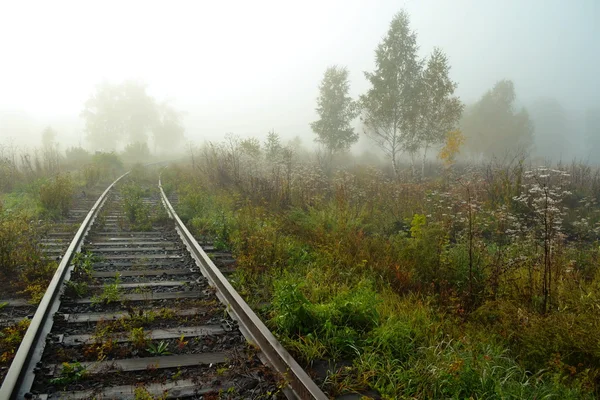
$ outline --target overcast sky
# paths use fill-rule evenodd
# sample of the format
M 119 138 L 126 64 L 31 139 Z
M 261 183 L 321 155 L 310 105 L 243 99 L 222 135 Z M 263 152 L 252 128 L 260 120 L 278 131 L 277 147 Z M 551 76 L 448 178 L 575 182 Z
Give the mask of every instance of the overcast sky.
M 235 1 L 25 1 L 0 0 L 0 113 L 25 115 L 42 125 L 56 124 L 63 139 L 76 139 L 83 124 L 75 125 L 84 102 L 101 81 L 119 82 L 125 79 L 137 79 L 148 83 L 150 93 L 159 100 L 169 98 L 174 106 L 186 112 L 187 136 L 193 139 L 216 138 L 228 131 L 241 135 L 263 135 L 272 128 L 286 137 L 303 136 L 307 142 L 313 140 L 308 123 L 315 119 L 314 110 L 318 84 L 326 67 L 333 64 L 349 67 L 353 95 L 357 96 L 368 88 L 362 71 L 373 69 L 375 48 L 387 31 L 390 20 L 401 9 L 408 11 L 423 57 L 437 45 L 447 53 L 452 67 L 451 76 L 459 84 L 458 93 L 465 102 L 472 102 L 501 78 L 514 79 L 519 99 L 526 103 L 541 97 L 555 97 L 572 112 L 600 103 L 600 0 L 405 0 Z M 6 117 L 0 121 L 0 142 L 14 135 Z

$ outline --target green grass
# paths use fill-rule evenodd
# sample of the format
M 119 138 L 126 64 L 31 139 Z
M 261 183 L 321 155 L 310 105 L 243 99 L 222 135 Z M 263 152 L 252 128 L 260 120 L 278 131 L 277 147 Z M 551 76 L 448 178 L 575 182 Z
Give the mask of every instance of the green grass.
M 322 387 L 332 396 L 354 391 L 375 390 L 385 398 L 516 398 L 593 398 L 598 394 L 600 316 L 596 303 L 600 298 L 597 242 L 569 243 L 558 239 L 554 242 L 551 311 L 546 313 L 540 306 L 542 274 L 539 237 L 534 226 L 519 233 L 506 234 L 516 219 L 524 226 L 532 223 L 529 214 L 511 203 L 514 187 L 477 188 L 480 197 L 466 201 L 462 189 L 449 189 L 441 179 L 414 184 L 386 181 L 371 172 L 360 171 L 340 186 L 340 176 L 333 177 L 315 198 L 305 194 L 317 192 L 309 179 L 299 179 L 284 203 L 277 192 L 257 194 L 246 181 L 229 184 L 180 169 L 165 175 L 179 195 L 179 210 L 198 237 L 212 237 L 219 246 L 233 250 L 239 266 L 231 281 L 250 303 L 270 302 L 263 314 L 282 342 L 304 366 L 322 360 L 334 360 L 345 366 L 330 372 Z M 498 207 L 498 197 L 509 203 Z
M 91 297 L 92 304 L 108 304 L 122 301 L 122 294 L 119 289 L 119 285 L 121 282 L 118 272 L 115 276 L 115 282 L 108 284 L 104 284 L 102 291 L 100 294 Z
M 16 213 L 15 212 L 26 214 L 32 218 L 40 217 L 43 214 L 44 210 L 39 202 L 33 194 L 26 192 L 13 192 L 1 195 L 1 201 L 3 205 L 4 212 Z

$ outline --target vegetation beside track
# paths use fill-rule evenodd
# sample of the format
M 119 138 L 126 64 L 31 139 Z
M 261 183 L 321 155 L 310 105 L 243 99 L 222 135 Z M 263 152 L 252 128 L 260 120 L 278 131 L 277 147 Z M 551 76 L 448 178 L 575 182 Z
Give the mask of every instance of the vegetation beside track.
M 100 153 L 93 155 L 88 155 L 85 160 L 79 160 L 75 163 L 65 164 L 61 169 L 57 166 L 51 169 L 44 169 L 41 165 L 35 168 L 29 164 L 18 164 L 5 157 L 0 152 L 0 176 L 6 179 L 0 186 L 0 201 L 3 205 L 4 211 L 21 212 L 35 220 L 58 220 L 67 215 L 76 197 L 86 197 L 86 191 L 103 182 L 108 182 L 113 180 L 124 171 L 123 161 L 114 153 Z M 20 158 L 28 159 L 26 154 Z
M 160 204 L 151 205 L 144 202 L 144 198 L 148 197 L 152 194 L 158 195 L 159 191 L 157 185 L 158 179 L 158 175 L 157 171 L 149 171 L 140 164 L 134 166 L 125 183 L 120 186 L 120 192 L 123 204 L 124 218 L 120 221 L 122 228 L 126 228 L 135 231 L 150 231 L 155 224 L 163 224 L 169 221 L 168 215 L 164 207 Z
M 56 225 L 51 228 L 50 224 L 64 219 L 78 199 L 87 198 L 86 192 L 122 171 L 124 163 L 113 153 L 100 153 L 93 156 L 85 152 L 86 158 L 71 149 L 61 170 L 59 163 L 42 162 L 36 158 L 32 162 L 27 154 L 21 156 L 22 163 L 14 162 L 15 156 L 10 157 L 0 152 L 0 176 L 7 178 L 0 186 L 0 275 L 8 284 L 0 287 L 0 298 L 4 298 L 20 293 L 30 299 L 33 304 L 38 302 L 55 270 L 56 262 L 44 258 L 40 244 L 40 238 L 49 230 L 74 229 L 65 225 Z
M 34 306 L 40 301 L 58 265 L 57 261 L 44 256 L 40 240 L 48 230 L 69 230 L 73 228 L 60 223 L 80 198 L 87 197 L 86 192 L 110 178 L 124 168 L 121 160 L 114 154 L 101 153 L 93 156 L 86 152 L 68 151 L 65 163 L 58 163 L 58 155 L 53 153 L 43 162 L 36 157 L 32 159 L 27 153 L 20 156 L 21 162 L 16 162 L 17 157 L 4 152 L 5 148 L 0 148 L 0 279 L 2 283 L 0 290 L 0 299 L 15 298 L 24 298 Z M 0 332 L 0 379 L 3 375 L 10 364 L 26 330 L 29 323 L 28 318 L 18 322 L 10 322 L 5 324 Z M 6 303 L 1 303 L 0 309 L 6 307 Z
M 523 163 L 482 166 L 417 182 L 388 179 L 380 170 L 368 167 L 349 168 L 327 175 L 315 171 L 314 166 L 294 165 L 287 175 L 285 163 L 245 166 L 243 157 L 237 164 L 214 146 L 204 165 L 168 168 L 162 181 L 179 196 L 178 211 L 198 237 L 212 237 L 216 246 L 228 247 L 236 254 L 238 268 L 232 280 L 237 289 L 253 304 L 269 303 L 263 314 L 282 341 L 304 365 L 322 368 L 326 359 L 329 363 L 323 385 L 331 396 L 350 391 L 375 390 L 385 398 L 422 397 L 533 398 L 592 398 L 599 393 L 600 351 L 598 261 L 598 228 L 600 220 L 598 174 L 582 164 L 529 170 Z
M 9 366 L 15 355 L 17 349 L 22 340 L 30 322 L 27 318 L 17 323 L 12 324 L 0 330 L 0 369 L 3 370 Z M 4 375 L 3 372 L 0 376 L 3 380 Z

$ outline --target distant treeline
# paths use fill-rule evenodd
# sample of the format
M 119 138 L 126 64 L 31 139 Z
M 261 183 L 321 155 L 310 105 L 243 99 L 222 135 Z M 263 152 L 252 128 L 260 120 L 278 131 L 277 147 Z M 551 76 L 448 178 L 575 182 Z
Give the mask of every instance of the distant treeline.
M 320 119 L 311 124 L 317 140 L 331 155 L 348 150 L 359 138 L 351 123 L 359 116 L 364 133 L 376 143 L 391 160 L 392 167 L 397 175 L 400 155 L 409 155 L 413 162 L 413 175 L 415 159 L 421 158 L 423 171 L 428 150 L 442 148 L 439 158 L 452 159 L 459 153 L 477 159 L 486 159 L 518 153 L 564 161 L 577 156 L 593 162 L 600 162 L 600 107 L 587 109 L 583 121 L 573 121 L 559 102 L 553 99 L 540 100 L 532 105 L 531 110 L 518 106 L 514 83 L 508 79 L 501 79 L 474 104 L 464 105 L 454 93 L 458 85 L 449 78 L 450 63 L 441 49 L 435 48 L 429 58 L 421 59 L 417 56 L 418 49 L 416 33 L 410 29 L 408 13 L 402 11 L 393 17 L 387 33 L 375 50 L 375 71 L 364 73 L 371 87 L 355 101 L 349 95 L 348 70 L 344 67 L 334 66 L 327 68 L 320 86 L 316 110 Z

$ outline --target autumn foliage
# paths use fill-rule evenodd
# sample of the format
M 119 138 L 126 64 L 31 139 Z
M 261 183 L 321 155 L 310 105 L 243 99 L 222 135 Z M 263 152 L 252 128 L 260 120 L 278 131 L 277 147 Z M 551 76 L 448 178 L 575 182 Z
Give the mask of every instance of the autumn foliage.
M 460 130 L 454 130 L 447 133 L 445 137 L 445 141 L 444 145 L 440 150 L 438 154 L 438 158 L 448 167 L 454 164 L 456 157 L 460 152 L 462 146 L 465 142 L 465 138 Z

